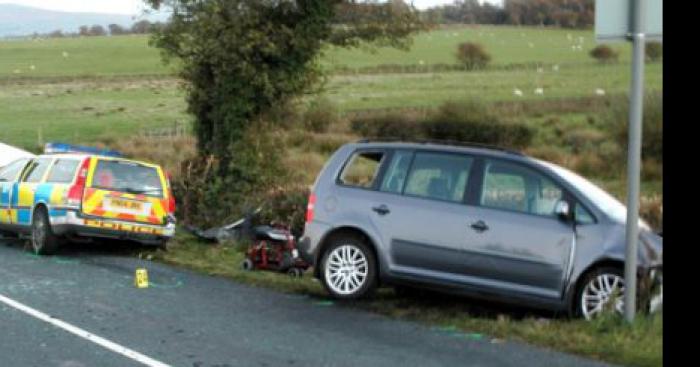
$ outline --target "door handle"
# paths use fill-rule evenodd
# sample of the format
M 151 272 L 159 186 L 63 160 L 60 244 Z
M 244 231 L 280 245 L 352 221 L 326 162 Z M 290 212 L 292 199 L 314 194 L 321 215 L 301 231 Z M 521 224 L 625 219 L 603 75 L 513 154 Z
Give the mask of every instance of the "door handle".
M 385 205 L 381 205 L 377 207 L 374 207 L 371 209 L 380 215 L 382 215 L 382 216 L 387 214 L 390 213 L 390 209 Z
M 489 227 L 484 221 L 480 220 L 476 222 L 471 224 L 471 228 L 480 233 L 481 232 L 483 232 L 489 229 Z

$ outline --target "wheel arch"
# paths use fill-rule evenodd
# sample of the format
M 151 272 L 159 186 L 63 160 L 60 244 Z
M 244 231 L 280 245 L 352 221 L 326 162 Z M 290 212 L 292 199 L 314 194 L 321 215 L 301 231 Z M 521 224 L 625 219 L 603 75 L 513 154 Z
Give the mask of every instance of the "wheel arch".
M 568 292 L 567 293 L 566 304 L 572 316 L 575 309 L 576 296 L 583 285 L 582 283 L 588 274 L 600 268 L 609 267 L 616 268 L 624 271 L 624 260 L 613 258 L 602 258 L 593 262 L 582 271 L 579 274 L 574 281 L 570 283 Z
M 42 209 L 40 210 L 45 210 L 50 223 L 50 213 L 49 209 L 48 204 L 43 201 L 38 201 L 32 208 L 30 215 L 30 223 L 33 223 L 34 219 L 34 214 L 35 214 L 37 210 Z
M 359 235 L 363 238 L 366 244 L 370 247 L 377 262 L 377 269 L 379 277 L 378 282 L 381 278 L 381 270 L 383 266 L 383 262 L 379 254 L 375 240 L 363 230 L 357 227 L 349 225 L 334 228 L 326 233 L 322 239 L 314 257 L 314 264 L 318 265 L 322 257 L 330 244 L 330 240 L 335 236 L 345 233 Z M 320 266 L 314 266 L 314 277 L 319 278 L 320 276 Z

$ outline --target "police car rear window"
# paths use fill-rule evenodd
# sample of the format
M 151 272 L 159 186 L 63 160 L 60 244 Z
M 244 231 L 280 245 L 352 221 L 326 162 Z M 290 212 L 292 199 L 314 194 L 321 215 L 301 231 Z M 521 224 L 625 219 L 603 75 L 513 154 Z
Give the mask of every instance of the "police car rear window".
M 131 162 L 107 160 L 100 160 L 97 164 L 92 181 L 92 186 L 96 188 L 127 193 L 161 197 L 163 196 L 163 190 L 159 174 L 155 168 L 146 166 Z
M 51 169 L 51 170 L 47 179 L 47 183 L 69 183 L 73 181 L 76 172 L 80 161 L 75 159 L 58 159 Z

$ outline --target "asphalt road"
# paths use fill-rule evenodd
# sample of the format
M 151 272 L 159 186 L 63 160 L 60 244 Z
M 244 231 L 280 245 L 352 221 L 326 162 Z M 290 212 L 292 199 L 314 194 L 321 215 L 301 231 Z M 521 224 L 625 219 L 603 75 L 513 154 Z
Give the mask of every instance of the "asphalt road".
M 322 302 L 303 296 L 285 294 L 240 284 L 224 279 L 206 276 L 134 258 L 85 250 L 70 252 L 54 257 L 37 257 L 23 251 L 20 246 L 0 241 L 0 295 L 163 363 L 174 366 L 469 366 L 599 366 L 603 364 L 581 358 L 513 342 L 492 343 L 490 338 L 475 339 L 414 323 L 395 320 L 363 311 Z M 78 367 L 143 366 L 138 362 L 0 302 L 0 366 L 42 366 Z M 140 267 L 147 268 L 152 287 L 137 290 L 133 284 L 134 270 Z

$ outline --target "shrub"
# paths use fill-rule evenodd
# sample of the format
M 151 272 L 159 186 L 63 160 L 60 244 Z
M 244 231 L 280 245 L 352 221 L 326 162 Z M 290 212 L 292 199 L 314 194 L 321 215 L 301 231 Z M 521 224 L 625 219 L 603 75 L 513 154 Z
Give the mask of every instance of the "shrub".
M 394 138 L 408 140 L 425 139 L 466 142 L 495 145 L 513 148 L 524 148 L 530 144 L 535 132 L 525 124 L 512 122 L 502 122 L 483 104 L 476 101 L 470 101 L 462 103 L 450 102 L 445 103 L 435 112 L 423 117 L 415 114 L 394 112 L 351 119 L 351 127 L 354 132 L 366 137 L 385 138 Z
M 205 228 L 226 224 L 241 217 L 247 210 L 260 204 L 260 194 L 286 181 L 289 173 L 284 166 L 278 163 L 281 159 L 280 143 L 269 131 L 269 125 L 255 124 L 246 129 L 241 140 L 231 146 L 230 159 L 222 159 L 216 156 L 199 156 L 183 161 L 180 175 L 172 181 L 174 193 L 178 201 L 178 217 L 185 223 Z
M 293 234 L 298 238 L 303 233 L 305 221 L 305 215 L 310 191 L 308 186 L 279 186 L 268 191 L 261 196 L 262 209 L 256 221 L 262 224 L 266 224 L 277 223 L 289 226 Z
M 464 65 L 469 70 L 481 69 L 487 66 L 487 64 L 491 61 L 491 57 L 485 50 L 483 45 L 476 43 L 467 42 L 459 44 L 456 56 L 460 64 Z
M 533 157 L 550 162 L 561 165 L 565 165 L 566 160 L 566 156 L 562 149 L 556 147 L 551 145 L 537 145 L 526 150 L 527 154 Z
M 431 139 L 448 140 L 495 145 L 513 148 L 523 148 L 529 145 L 534 135 L 534 131 L 525 124 L 510 122 L 502 122 L 485 107 L 480 103 L 474 101 L 465 103 L 448 102 L 442 105 L 438 112 L 428 119 L 423 125 L 426 136 Z
M 616 174 L 617 170 L 613 170 L 609 164 L 603 160 L 595 153 L 588 152 L 586 153 L 579 154 L 571 158 L 570 165 L 572 170 L 586 177 L 610 177 Z
M 607 63 L 616 62 L 620 53 L 609 46 L 605 45 L 599 45 L 590 51 L 590 56 L 602 63 Z
M 654 230 L 659 231 L 663 231 L 663 201 L 661 195 L 655 195 L 653 196 L 642 196 L 640 202 L 640 215 Z
M 572 148 L 573 153 L 578 153 L 596 148 L 606 137 L 604 133 L 590 128 L 581 128 L 577 129 L 574 129 L 565 133 L 564 139 L 566 144 Z
M 644 159 L 652 158 L 659 162 L 663 162 L 663 106 L 662 95 L 659 93 L 650 93 L 645 96 L 643 116 L 642 151 L 642 155 Z M 628 129 L 629 101 L 623 101 L 614 108 L 608 118 L 608 125 L 612 130 L 612 134 L 620 146 L 624 148 L 624 155 L 627 151 L 628 141 Z
M 662 59 L 663 54 L 663 50 L 661 42 L 647 42 L 645 49 L 646 60 L 650 62 L 656 62 Z
M 335 124 L 339 119 L 338 114 L 338 110 L 334 104 L 328 99 L 323 96 L 312 101 L 305 113 L 303 117 L 303 125 L 306 130 L 318 133 L 324 133 L 328 131 L 329 126 Z
M 390 112 L 383 112 L 385 113 L 373 114 L 366 116 L 358 116 L 351 119 L 351 130 L 358 135 L 369 138 L 378 138 L 415 139 L 420 139 L 425 138 L 422 129 L 420 121 L 414 117 L 406 113 Z
M 298 125 L 302 119 L 299 112 L 298 106 L 293 101 L 286 101 L 286 102 L 274 105 L 267 110 L 260 117 L 261 120 L 273 123 L 283 128 L 291 128 Z
M 661 162 L 659 162 L 652 158 L 648 158 L 643 161 L 641 169 L 641 179 L 646 181 L 651 180 L 661 180 L 663 175 L 663 167 Z

